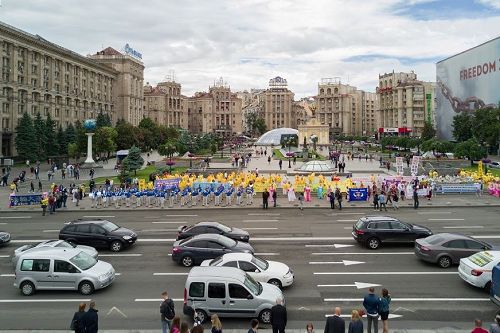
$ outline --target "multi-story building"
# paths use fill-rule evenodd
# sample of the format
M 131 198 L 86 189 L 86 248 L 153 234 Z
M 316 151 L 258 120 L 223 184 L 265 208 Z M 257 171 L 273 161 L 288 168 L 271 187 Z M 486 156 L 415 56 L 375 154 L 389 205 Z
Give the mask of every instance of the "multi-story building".
M 318 95 L 316 96 L 317 106 L 316 114 L 318 119 L 321 124 L 328 124 L 330 128 L 330 138 L 340 135 L 370 135 L 375 133 L 377 124 L 376 119 L 376 111 L 378 107 L 377 98 L 376 94 L 359 90 L 355 87 L 347 84 L 342 84 L 340 78 L 323 78 L 318 85 Z
M 269 80 L 269 88 L 263 92 L 263 100 L 264 106 L 260 115 L 265 121 L 266 126 L 268 130 L 285 127 L 290 128 L 297 128 L 297 123 L 293 111 L 294 93 L 287 88 L 287 80 L 278 76 Z
M 194 96 L 189 98 L 187 103 L 188 115 L 188 128 L 191 133 L 215 133 L 225 137 L 229 137 L 233 135 L 241 134 L 243 126 L 242 111 L 242 100 L 237 97 L 236 93 L 232 93 L 230 88 L 221 78 L 215 82 L 213 86 L 209 87 L 209 92 L 197 92 Z
M 113 69 L 117 72 L 115 83 L 116 88 L 113 92 L 113 98 L 118 119 L 123 119 L 135 126 L 137 126 L 143 117 L 143 94 L 144 66 L 141 60 L 135 57 L 120 52 L 110 47 L 87 57 L 98 63 L 109 67 Z M 130 49 L 127 43 L 126 49 Z
M 255 114 L 263 117 L 264 101 L 264 95 L 265 89 L 251 89 L 250 92 L 246 91 L 236 93 L 238 97 L 242 100 L 242 120 L 243 122 L 242 129 L 245 134 L 251 131 L 251 126 L 247 122 L 249 114 Z
M 159 82 L 156 87 L 151 87 L 148 82 L 144 88 L 144 109 L 143 116 L 152 119 L 156 124 L 179 128 L 188 129 L 187 108 L 185 107 L 186 99 L 181 93 L 181 84 L 173 81 Z
M 377 93 L 379 96 L 380 107 L 379 126 L 379 132 L 384 133 L 396 133 L 417 136 L 421 135 L 425 122 L 428 118 L 431 122 L 434 108 L 435 84 L 430 82 L 425 82 L 417 80 L 417 75 L 412 71 L 409 73 L 397 73 L 393 72 L 379 75 L 379 84 L 377 88 Z

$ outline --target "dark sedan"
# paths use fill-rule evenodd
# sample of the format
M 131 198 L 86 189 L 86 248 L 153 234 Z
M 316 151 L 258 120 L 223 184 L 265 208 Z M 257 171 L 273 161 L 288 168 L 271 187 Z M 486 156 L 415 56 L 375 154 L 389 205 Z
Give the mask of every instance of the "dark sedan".
M 0 231 L 0 245 L 4 245 L 10 242 L 11 238 L 10 234 L 9 233 Z
M 395 218 L 386 216 L 366 216 L 361 218 L 353 225 L 352 237 L 358 242 L 367 246 L 371 249 L 377 249 L 383 243 L 413 243 L 416 239 L 426 237 L 432 235 L 432 231 L 428 227 L 402 222 Z
M 417 257 L 422 260 L 427 262 L 436 263 L 443 268 L 447 268 L 454 264 L 459 264 L 461 258 L 468 257 L 478 252 L 495 249 L 496 251 L 499 248 L 465 235 L 453 233 L 441 233 L 422 239 L 416 240 L 414 250 Z
M 249 242 L 249 234 L 247 231 L 237 228 L 227 226 L 217 222 L 201 222 L 194 225 L 188 226 L 182 226 L 178 228 L 177 240 L 185 239 L 196 235 L 205 234 L 219 234 L 235 240 L 240 241 Z
M 254 254 L 254 249 L 247 243 L 240 242 L 221 235 L 206 234 L 202 235 L 199 235 L 186 239 L 174 242 L 172 252 L 172 260 L 186 267 L 189 267 L 198 264 L 207 259 L 213 259 L 226 253 L 247 253 Z

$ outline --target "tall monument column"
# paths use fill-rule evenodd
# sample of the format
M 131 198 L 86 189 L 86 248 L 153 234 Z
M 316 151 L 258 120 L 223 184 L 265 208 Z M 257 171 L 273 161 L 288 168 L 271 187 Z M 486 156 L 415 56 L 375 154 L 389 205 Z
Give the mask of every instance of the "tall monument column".
M 87 157 L 84 163 L 89 164 L 93 164 L 96 162 L 93 160 L 92 153 L 92 138 L 94 134 L 95 133 L 86 133 L 87 137 L 88 135 L 87 153 Z

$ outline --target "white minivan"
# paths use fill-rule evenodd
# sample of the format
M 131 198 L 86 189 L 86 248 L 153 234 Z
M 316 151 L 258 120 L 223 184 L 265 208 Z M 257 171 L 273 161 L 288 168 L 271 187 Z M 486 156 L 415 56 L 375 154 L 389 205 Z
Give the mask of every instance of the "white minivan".
M 197 318 L 200 322 L 207 320 L 212 314 L 216 314 L 220 317 L 257 317 L 262 322 L 268 324 L 271 320 L 271 308 L 276 304 L 277 298 L 284 301 L 283 294 L 279 288 L 269 283 L 257 282 L 250 276 L 241 269 L 230 267 L 209 267 L 195 267 L 190 270 L 186 281 L 184 293 L 184 314 L 191 316 L 195 313 Z
M 81 294 L 86 295 L 92 294 L 94 290 L 105 288 L 113 282 L 115 277 L 115 271 L 111 264 L 103 261 L 97 260 L 82 250 L 77 248 L 41 248 L 40 250 L 28 252 L 20 255 L 16 265 L 14 286 L 20 289 L 23 295 L 28 296 L 34 294 L 36 290 L 78 290 Z

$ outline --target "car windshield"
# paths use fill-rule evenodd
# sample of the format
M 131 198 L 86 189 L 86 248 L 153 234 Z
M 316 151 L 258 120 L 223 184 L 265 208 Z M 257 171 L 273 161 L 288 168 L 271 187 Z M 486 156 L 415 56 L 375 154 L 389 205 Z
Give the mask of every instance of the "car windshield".
M 426 238 L 425 237 L 425 242 L 430 243 L 428 244 L 436 245 L 442 243 L 444 240 L 444 238 L 439 236 L 440 235 L 432 235 L 434 236 L 430 236 Z
M 218 229 L 219 229 L 225 232 L 226 233 L 231 232 L 232 229 L 229 227 L 219 223 L 216 224 L 216 225 Z
M 468 259 L 472 262 L 480 267 L 483 267 L 492 262 L 494 258 L 493 257 L 489 252 L 479 252 L 469 257 Z
M 267 270 L 268 266 L 269 268 L 269 263 L 265 260 L 261 258 L 257 257 L 253 257 L 251 261 L 253 263 L 262 270 Z
M 84 252 L 80 252 L 80 253 L 71 258 L 70 261 L 72 263 L 80 269 L 82 270 L 86 270 L 94 266 L 97 262 L 98 261 L 91 256 Z
M 107 221 L 101 224 L 101 225 L 106 231 L 111 232 L 119 228 L 117 225 L 109 221 Z
M 222 262 L 223 258 L 224 257 L 220 256 L 216 258 L 212 260 L 211 259 L 210 266 L 217 266 Z
M 76 247 L 76 246 L 70 243 L 65 241 L 61 241 L 60 243 L 56 245 L 56 247 L 63 248 L 72 248 Z
M 255 281 L 252 277 L 247 274 L 245 279 L 244 284 L 254 295 L 260 295 L 261 291 L 262 293 L 262 288 L 261 284 Z
M 227 248 L 231 248 L 235 246 L 237 242 L 229 238 L 222 236 L 218 238 L 218 240 L 220 244 Z

